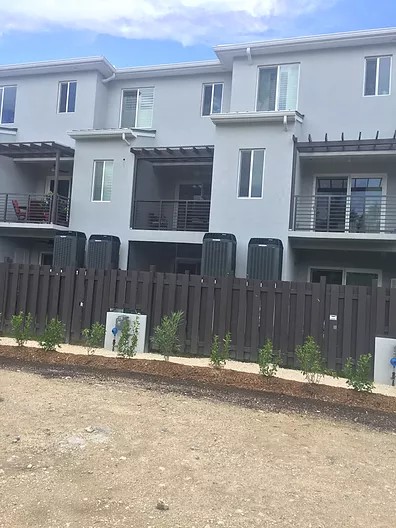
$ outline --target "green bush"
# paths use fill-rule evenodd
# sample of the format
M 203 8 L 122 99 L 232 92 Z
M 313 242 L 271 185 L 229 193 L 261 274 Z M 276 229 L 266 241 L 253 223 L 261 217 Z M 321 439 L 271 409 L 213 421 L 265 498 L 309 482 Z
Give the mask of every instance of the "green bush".
M 94 322 L 90 328 L 83 329 L 82 334 L 86 343 L 86 347 L 88 354 L 94 354 L 97 348 L 102 348 L 104 344 L 105 332 L 105 326 L 98 322 Z
M 177 354 L 180 350 L 180 346 L 178 334 L 179 328 L 182 323 L 184 315 L 182 311 L 179 311 L 163 317 L 160 324 L 154 330 L 154 335 L 151 341 L 154 348 L 158 350 L 163 355 L 165 360 L 169 360 L 169 356 Z
M 223 340 L 221 347 L 218 335 L 214 335 L 213 337 L 210 354 L 210 364 L 215 368 L 221 368 L 225 366 L 226 362 L 229 357 L 230 348 L 232 340 L 231 334 L 227 333 Z
M 372 354 L 366 354 L 359 357 L 355 365 L 351 357 L 347 359 L 343 372 L 346 378 L 347 385 L 360 392 L 372 392 L 375 384 L 371 378 L 371 374 Z
M 262 348 L 258 351 L 258 361 L 260 372 L 263 376 L 267 377 L 271 377 L 275 375 L 280 365 L 281 361 L 280 354 L 274 352 L 273 347 L 272 341 L 268 339 Z
M 117 345 L 118 355 L 125 358 L 131 358 L 136 355 L 139 333 L 140 322 L 139 317 L 135 318 L 131 326 L 129 319 L 126 319 L 122 324 L 120 337 Z
M 57 319 L 51 319 L 48 323 L 39 341 L 39 345 L 46 351 L 56 351 L 56 348 L 60 346 L 64 341 L 65 335 L 65 327 L 63 323 Z
M 15 340 L 19 346 L 24 346 L 31 336 L 32 332 L 33 319 L 30 313 L 25 316 L 23 312 L 21 312 L 17 315 L 13 315 L 11 318 L 11 330 L 12 336 Z
M 303 345 L 297 347 L 296 353 L 302 372 L 309 383 L 319 383 L 322 377 L 324 376 L 325 368 L 320 349 L 312 336 L 308 336 Z

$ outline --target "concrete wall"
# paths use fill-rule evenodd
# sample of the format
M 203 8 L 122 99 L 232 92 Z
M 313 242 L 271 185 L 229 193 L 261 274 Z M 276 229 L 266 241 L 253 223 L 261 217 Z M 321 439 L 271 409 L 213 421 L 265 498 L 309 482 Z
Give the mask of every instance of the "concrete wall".
M 28 264 L 40 264 L 40 256 L 42 252 L 52 253 L 52 243 L 48 240 L 43 240 L 34 238 L 22 237 L 14 237 L 0 236 L 0 263 L 4 262 L 6 258 L 11 258 L 15 263 Z
M 122 89 L 154 86 L 154 104 L 152 128 L 157 131 L 155 142 L 155 146 L 208 145 L 214 144 L 215 128 L 210 118 L 201 116 L 202 87 L 204 83 L 215 82 L 224 82 L 223 101 L 223 108 L 225 112 L 229 111 L 230 91 L 230 75 L 226 74 L 207 75 L 145 79 L 138 81 L 120 80 L 109 83 L 107 122 L 107 128 L 118 128 L 120 121 L 121 99 Z
M 250 237 L 268 237 L 281 239 L 284 246 L 284 278 L 288 278 L 286 261 L 288 253 L 288 227 L 290 196 L 290 178 L 292 167 L 292 137 L 294 126 L 285 132 L 282 125 L 278 123 L 270 125 L 229 125 L 217 127 L 214 159 L 210 224 L 210 231 L 233 233 L 237 239 L 237 259 L 236 272 L 237 276 L 244 276 L 246 271 L 247 248 Z M 265 148 L 263 198 L 238 198 L 239 158 L 239 151 L 246 148 Z
M 304 123 L 298 139 L 306 139 L 309 133 L 314 140 L 322 140 L 327 131 L 329 139 L 340 139 L 342 131 L 347 139 L 356 139 L 361 130 L 364 138 L 374 138 L 378 129 L 382 137 L 393 137 L 395 126 L 392 109 L 396 106 L 396 67 L 393 63 L 391 84 L 392 88 L 389 96 L 363 97 L 365 57 L 380 55 L 396 55 L 396 44 L 383 46 L 361 46 L 357 48 L 346 48 L 312 51 L 303 51 L 296 53 L 282 53 L 253 58 L 253 63 L 249 64 L 246 57 L 234 61 L 232 77 L 231 111 L 254 111 L 256 106 L 258 78 L 258 66 L 284 64 L 296 62 L 300 63 L 300 77 L 297 108 L 304 116 Z
M 98 76 L 96 72 L 74 72 L 76 73 L 63 75 L 55 74 L 24 76 L 12 78 L 7 78 L 3 81 L 0 75 L 0 82 L 9 85 L 17 85 L 17 89 L 15 113 L 15 123 L 9 126 L 19 128 L 16 137 L 10 141 L 48 141 L 52 140 L 69 145 L 74 145 L 74 141 L 68 136 L 67 132 L 74 129 L 92 128 L 95 121 L 94 117 L 97 85 L 98 86 Z M 77 80 L 76 107 L 74 113 L 57 113 L 59 82 L 65 80 Z M 100 100 L 103 101 L 103 93 L 100 89 Z M 95 122 L 100 123 L 101 118 L 97 117 Z

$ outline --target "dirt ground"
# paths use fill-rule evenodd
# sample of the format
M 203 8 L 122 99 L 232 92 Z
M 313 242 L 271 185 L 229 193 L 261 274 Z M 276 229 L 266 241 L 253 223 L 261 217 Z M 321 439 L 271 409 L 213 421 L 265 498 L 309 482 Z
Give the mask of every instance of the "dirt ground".
M 60 527 L 209 528 L 220 526 L 230 528 L 278 526 L 287 527 L 388 527 L 396 492 L 396 482 L 391 473 L 396 463 L 396 434 L 391 432 L 379 432 L 358 426 L 293 414 L 273 413 L 208 399 L 193 398 L 164 390 L 161 385 L 142 383 L 137 380 L 103 380 L 92 376 L 73 378 L 62 376 L 55 378 L 28 372 L 0 370 L 0 528 Z M 159 511 L 156 507 L 158 499 L 163 499 L 169 507 L 169 511 Z

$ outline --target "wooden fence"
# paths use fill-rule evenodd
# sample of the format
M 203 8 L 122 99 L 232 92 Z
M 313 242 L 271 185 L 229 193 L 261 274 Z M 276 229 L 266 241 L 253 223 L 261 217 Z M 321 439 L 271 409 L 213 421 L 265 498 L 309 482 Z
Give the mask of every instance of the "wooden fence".
M 81 330 L 96 321 L 105 322 L 106 312 L 114 308 L 148 315 L 147 341 L 163 315 L 181 309 L 185 315 L 180 334 L 183 354 L 208 356 L 213 335 L 218 334 L 221 340 L 228 331 L 232 333 L 232 357 L 246 361 L 256 361 L 258 348 L 268 339 L 273 340 L 274 348 L 280 350 L 287 366 L 296 366 L 295 349 L 308 335 L 312 335 L 320 345 L 329 368 L 336 369 L 341 367 L 349 356 L 355 358 L 364 353 L 373 352 L 375 335 L 396 337 L 396 289 L 368 287 L 326 285 L 323 280 L 320 284 L 238 279 L 230 277 L 222 278 L 203 277 L 190 275 L 114 270 L 77 269 L 69 268 L 63 270 L 44 266 L 10 264 L 0 264 L 0 332 L 9 333 L 11 316 L 22 311 L 34 315 L 36 334 L 42 333 L 48 318 L 58 317 L 66 324 L 68 342 L 76 343 L 81 341 Z

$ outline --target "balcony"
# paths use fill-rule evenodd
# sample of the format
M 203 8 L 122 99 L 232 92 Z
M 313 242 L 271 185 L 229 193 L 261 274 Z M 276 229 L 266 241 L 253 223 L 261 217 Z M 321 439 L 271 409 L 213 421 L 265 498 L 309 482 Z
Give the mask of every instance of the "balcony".
M 165 200 L 153 201 L 139 200 L 134 202 L 134 213 L 132 225 L 134 229 L 148 230 L 173 231 L 188 231 L 207 232 L 209 228 L 210 200 Z
M 333 195 L 324 194 L 311 196 L 295 196 L 294 211 L 293 231 L 303 231 L 337 233 L 396 233 L 396 196 L 365 196 L 333 194 Z
M 0 194 L 0 222 L 26 225 L 33 224 L 53 224 L 66 227 L 69 225 L 70 199 L 59 195 L 45 194 L 21 194 L 8 193 L 4 194 Z

